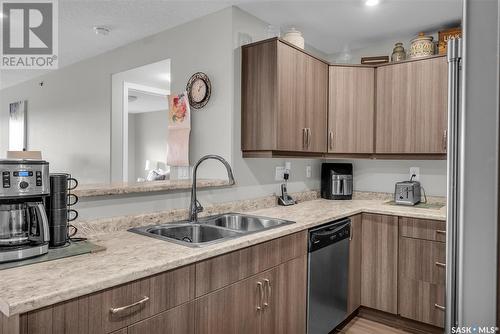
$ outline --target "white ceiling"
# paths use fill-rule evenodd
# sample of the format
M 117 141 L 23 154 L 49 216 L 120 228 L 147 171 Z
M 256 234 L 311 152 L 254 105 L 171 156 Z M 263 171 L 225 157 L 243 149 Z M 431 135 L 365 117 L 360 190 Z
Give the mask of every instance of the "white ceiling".
M 62 67 L 105 52 L 134 41 L 211 13 L 232 5 L 236 5 L 267 22 L 286 30 L 290 26 L 296 27 L 303 32 L 307 43 L 328 54 L 340 51 L 347 45 L 352 49 L 360 48 L 376 41 L 414 33 L 421 30 L 432 30 L 445 24 L 459 20 L 461 16 L 461 0 L 382 0 L 378 7 L 367 7 L 359 0 L 299 1 L 227 0 L 181 1 L 159 0 L 59 0 L 59 63 Z M 0 85 L 4 88 L 45 73 L 40 70 L 22 71 L 16 70 L 0 71 Z M 110 27 L 111 33 L 107 36 L 95 35 L 92 28 L 97 25 Z
M 331 0 L 329 1 L 272 1 L 264 2 L 248 1 L 238 6 L 242 9 L 277 27 L 284 31 L 291 27 L 295 27 L 302 32 L 307 44 L 327 54 L 331 54 L 342 51 L 346 46 L 353 50 L 369 46 L 376 42 L 409 35 L 415 35 L 420 31 L 433 31 L 447 25 L 454 26 L 461 20 L 462 10 L 462 0 L 380 0 L 380 5 L 373 7 L 366 7 L 363 0 Z
M 168 98 L 165 96 L 150 94 L 144 92 L 138 91 L 129 91 L 129 96 L 134 96 L 138 98 L 134 101 L 128 103 L 128 113 L 131 114 L 160 111 L 164 110 L 168 110 Z

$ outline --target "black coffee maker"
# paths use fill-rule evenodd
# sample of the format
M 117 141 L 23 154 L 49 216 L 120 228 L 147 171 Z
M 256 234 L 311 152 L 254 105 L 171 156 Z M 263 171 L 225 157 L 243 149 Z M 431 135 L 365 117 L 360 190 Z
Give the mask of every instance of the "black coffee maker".
M 321 197 L 326 199 L 335 200 L 348 200 L 352 199 L 353 185 L 353 171 L 352 164 L 348 163 L 323 163 L 321 171 Z

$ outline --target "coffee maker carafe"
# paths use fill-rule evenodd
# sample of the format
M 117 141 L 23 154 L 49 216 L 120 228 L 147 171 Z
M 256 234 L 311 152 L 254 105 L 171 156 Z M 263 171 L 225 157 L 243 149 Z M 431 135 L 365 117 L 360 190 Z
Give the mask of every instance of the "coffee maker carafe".
M 0 160 L 0 172 L 2 176 L 2 184 L 0 188 L 0 263 L 24 259 L 48 253 L 49 231 L 48 221 L 44 205 L 44 198 L 49 195 L 49 165 L 46 161 L 38 160 Z

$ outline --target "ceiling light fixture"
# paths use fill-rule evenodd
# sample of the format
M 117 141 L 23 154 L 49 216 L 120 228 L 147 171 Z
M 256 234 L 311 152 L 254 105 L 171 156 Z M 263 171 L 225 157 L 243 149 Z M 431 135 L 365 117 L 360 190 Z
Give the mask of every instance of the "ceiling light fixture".
M 95 34 L 100 35 L 106 36 L 109 35 L 110 31 L 111 31 L 110 28 L 103 26 L 94 26 L 93 29 L 95 33 Z
M 365 5 L 371 7 L 378 5 L 380 2 L 380 0 L 365 0 Z

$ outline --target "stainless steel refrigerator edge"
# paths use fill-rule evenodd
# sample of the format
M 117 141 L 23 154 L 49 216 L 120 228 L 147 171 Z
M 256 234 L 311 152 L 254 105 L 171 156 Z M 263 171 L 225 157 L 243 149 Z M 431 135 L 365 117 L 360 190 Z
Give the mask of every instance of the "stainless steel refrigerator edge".
M 446 261 L 447 265 L 446 280 L 446 330 L 451 332 L 451 328 L 457 326 L 457 313 L 458 279 L 457 275 L 458 271 L 459 233 L 460 229 L 459 225 L 460 195 L 459 175 L 461 166 L 460 139 L 462 136 L 460 126 L 463 118 L 460 98 L 461 96 L 461 66 L 462 44 L 461 39 L 452 39 L 448 41 L 447 49 L 448 71 L 448 128 L 447 159 L 447 240 Z

